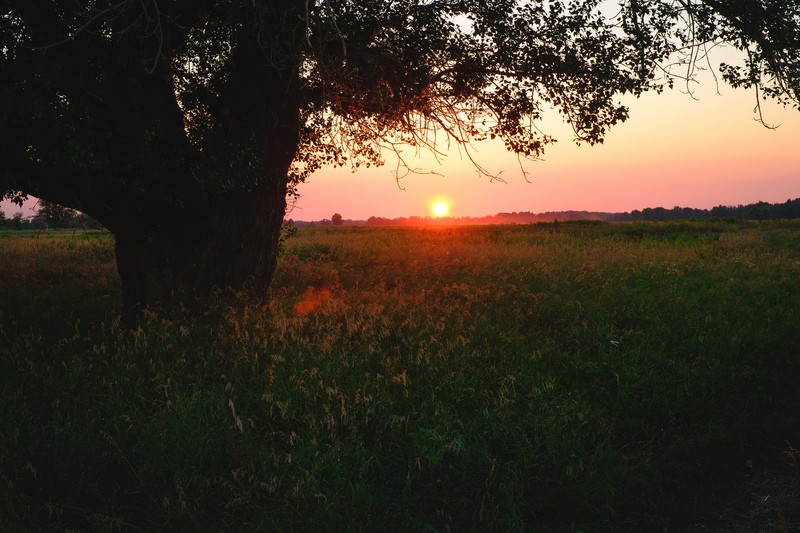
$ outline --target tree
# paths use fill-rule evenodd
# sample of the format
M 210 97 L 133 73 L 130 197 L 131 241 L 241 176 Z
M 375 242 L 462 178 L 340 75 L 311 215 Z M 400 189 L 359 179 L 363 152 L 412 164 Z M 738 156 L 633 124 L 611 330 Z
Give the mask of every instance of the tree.
M 11 225 L 12 229 L 19 230 L 23 229 L 25 223 L 22 212 L 16 212 L 12 217 L 11 221 Z
M 723 66 L 723 77 L 734 86 L 750 86 L 787 104 L 799 101 L 798 0 L 621 0 L 618 7 L 594 0 L 580 2 L 504 0 L 173 0 L 165 3 L 152 0 L 0 0 L 0 192 L 18 201 L 30 194 L 89 214 L 114 233 L 125 308 L 130 312 L 142 304 L 183 302 L 221 286 L 266 290 L 274 270 L 287 192 L 322 164 L 382 164 L 382 149 L 408 144 L 437 150 L 443 134 L 470 152 L 470 141 L 497 137 L 523 157 L 536 158 L 553 139 L 536 128 L 544 109 L 557 108 L 572 125 L 578 142 L 601 143 L 608 128 L 626 119 L 628 110 L 617 101 L 620 94 L 659 90 L 692 75 L 711 46 L 724 41 L 747 53 L 740 66 Z M 398 171 L 411 170 L 397 149 Z
M 76 220 L 77 216 L 76 211 L 45 200 L 39 200 L 39 208 L 35 217 L 44 223 L 47 228 L 67 228 L 72 226 Z
M 96 230 L 104 228 L 97 220 L 82 213 L 78 213 L 76 217 L 75 222 L 76 226 L 89 230 Z
M 6 215 L 4 211 L 0 210 L 0 228 L 1 228 L 5 227 L 7 220 Z
M 338 213 L 334 213 L 331 218 L 331 220 L 332 224 L 337 226 L 343 224 L 343 219 L 342 215 Z

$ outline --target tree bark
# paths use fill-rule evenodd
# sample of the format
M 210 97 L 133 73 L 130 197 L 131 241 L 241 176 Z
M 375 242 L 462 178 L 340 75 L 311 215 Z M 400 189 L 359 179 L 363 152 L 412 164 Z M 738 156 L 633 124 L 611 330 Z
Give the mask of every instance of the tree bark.
M 231 288 L 235 290 L 247 289 L 258 295 L 265 295 L 275 270 L 280 230 L 285 210 L 286 177 L 282 174 L 249 192 L 191 207 L 192 216 L 172 217 L 164 223 L 124 224 L 115 230 L 117 266 L 121 282 L 124 320 L 133 324 L 146 307 L 168 308 L 179 304 L 190 306 L 218 289 Z

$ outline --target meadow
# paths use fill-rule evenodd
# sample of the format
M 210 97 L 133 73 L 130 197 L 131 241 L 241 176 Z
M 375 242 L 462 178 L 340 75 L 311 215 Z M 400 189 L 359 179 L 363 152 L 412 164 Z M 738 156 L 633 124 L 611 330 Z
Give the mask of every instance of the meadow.
M 800 479 L 795 451 L 800 445 L 800 223 L 793 221 L 718 221 L 657 223 L 574 223 L 446 228 L 307 227 L 286 240 L 270 295 L 218 294 L 200 313 L 151 311 L 141 327 L 131 330 L 119 326 L 120 295 L 110 235 L 101 233 L 0 234 L 0 528 L 4 531 L 678 531 L 708 517 L 709 504 L 746 471 L 777 457 L 794 458 L 794 475 Z

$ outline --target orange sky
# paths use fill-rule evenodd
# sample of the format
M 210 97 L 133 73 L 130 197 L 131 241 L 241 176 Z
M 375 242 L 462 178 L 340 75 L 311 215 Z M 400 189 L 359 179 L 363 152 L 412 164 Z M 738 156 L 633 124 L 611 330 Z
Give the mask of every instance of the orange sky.
M 444 175 L 411 175 L 402 180 L 400 190 L 394 178 L 391 160 L 384 167 L 368 169 L 322 169 L 299 188 L 301 197 L 288 217 L 298 220 L 320 220 L 338 212 L 346 219 L 365 219 L 371 217 L 429 216 L 432 198 L 450 198 L 450 216 L 478 216 L 517 211 L 541 212 L 563 210 L 623 211 L 658 206 L 708 208 L 721 204 L 734 205 L 763 201 L 774 203 L 800 197 L 800 112 L 765 102 L 764 111 L 767 122 L 781 125 L 777 130 L 768 130 L 754 120 L 755 95 L 750 91 L 736 91 L 722 84 L 719 96 L 712 81 L 697 87 L 694 99 L 678 88 L 660 95 L 648 94 L 640 99 L 625 100 L 632 110 L 630 119 L 610 132 L 604 145 L 575 147 L 570 129 L 555 115 L 543 128 L 560 140 L 547 150 L 543 160 L 526 164 L 530 182 L 524 180 L 515 156 L 505 153 L 501 145 L 480 145 L 477 160 L 493 172 L 500 172 L 507 183 L 489 182 L 488 178 L 477 176 L 472 166 L 454 151 L 441 167 L 429 158 L 416 161 L 421 169 Z

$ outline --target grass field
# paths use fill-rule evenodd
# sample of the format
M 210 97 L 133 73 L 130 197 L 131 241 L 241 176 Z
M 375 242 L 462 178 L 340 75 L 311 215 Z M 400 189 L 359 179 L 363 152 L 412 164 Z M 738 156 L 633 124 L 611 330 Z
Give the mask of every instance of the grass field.
M 202 316 L 154 314 L 134 332 L 119 328 L 119 291 L 110 236 L 103 234 L 0 235 L 0 530 L 145 531 L 434 531 L 674 531 L 692 522 L 709 495 L 764 458 L 800 447 L 800 222 L 705 222 L 650 224 L 567 223 L 526 226 L 439 228 L 302 228 L 286 243 L 269 299 L 221 294 Z

